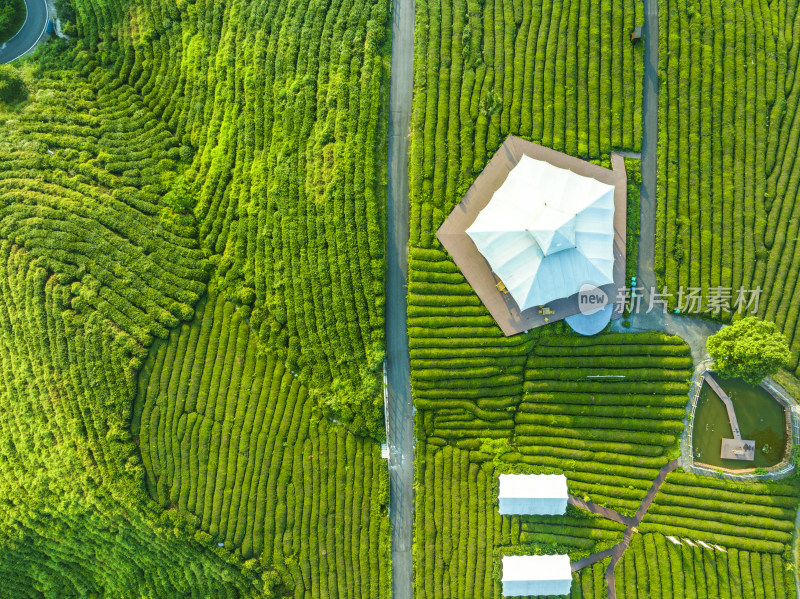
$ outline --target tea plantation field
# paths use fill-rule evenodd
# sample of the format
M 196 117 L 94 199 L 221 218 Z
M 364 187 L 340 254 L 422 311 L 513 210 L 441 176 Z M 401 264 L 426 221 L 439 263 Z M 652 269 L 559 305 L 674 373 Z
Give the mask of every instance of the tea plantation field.
M 415 89 L 411 145 L 411 224 L 408 311 L 412 387 L 417 414 L 415 561 L 415 596 L 439 599 L 461 597 L 474 579 L 477 597 L 501 597 L 500 557 L 512 553 L 568 553 L 574 561 L 621 541 L 625 526 L 570 508 L 566 516 L 549 518 L 500 517 L 497 512 L 497 475 L 501 472 L 564 472 L 571 494 L 630 516 L 636 511 L 661 467 L 677 456 L 693 365 L 688 348 L 679 338 L 653 333 L 607 333 L 590 339 L 578 338 L 563 323 L 505 338 L 435 235 L 437 229 L 509 133 L 606 165 L 610 151 L 637 151 L 641 144 L 642 47 L 630 44 L 628 33 L 643 20 L 643 3 L 502 2 L 487 3 L 417 1 Z M 752 576 L 754 596 L 772 596 L 767 589 L 789 588 L 791 530 L 798 496 L 796 483 L 743 487 L 678 472 L 670 475 L 617 568 L 619 596 L 705 597 L 709 584 L 687 574 L 672 594 L 657 595 L 655 577 L 671 576 L 670 561 L 650 559 L 640 565 L 632 559 L 662 535 L 685 536 L 728 547 L 728 554 L 771 563 L 770 578 L 754 569 Z M 606 597 L 605 560 L 573 574 L 572 597 Z M 680 568 L 698 569 L 727 558 L 688 551 Z M 716 10 L 693 10 L 668 2 L 670 19 L 706 18 Z M 669 74 L 676 87 L 700 100 L 700 86 L 689 87 L 683 71 Z M 639 166 L 628 160 L 632 202 L 638 200 Z M 712 72 L 697 58 L 686 62 L 686 74 Z M 708 52 L 700 31 L 681 37 Z M 671 30 L 662 37 L 662 56 L 670 55 L 667 43 L 678 43 Z M 629 211 L 629 225 L 638 231 L 638 213 Z M 635 274 L 635 249 L 629 256 L 628 273 Z M 682 127 L 690 120 L 678 116 L 670 122 Z M 742 67 L 729 51 L 724 60 Z M 728 40 L 728 27 L 715 29 Z M 681 492 L 691 499 L 678 504 Z
M 733 306 L 739 289 L 763 289 L 757 314 L 776 323 L 791 341 L 793 350 L 792 370 L 798 373 L 798 274 L 800 270 L 796 192 L 798 183 L 796 160 L 798 137 L 797 104 L 800 97 L 798 50 L 794 33 L 800 25 L 800 15 L 794 3 L 782 1 L 767 3 L 701 1 L 690 3 L 671 1 L 660 4 L 660 60 L 658 184 L 658 222 L 656 238 L 656 273 L 673 294 L 679 286 L 731 289 L 729 304 Z M 728 320 L 731 315 L 724 312 L 719 317 Z
M 657 334 L 605 335 L 588 339 L 566 334 L 548 336 L 543 333 L 535 339 L 535 345 L 519 376 L 520 380 L 510 408 L 493 408 L 511 419 L 507 428 L 487 427 L 484 435 L 471 433 L 472 418 L 462 417 L 466 424 L 463 430 L 453 418 L 446 393 L 454 382 L 445 380 L 437 407 L 425 408 L 418 417 L 418 433 L 426 435 L 417 448 L 418 495 L 417 504 L 417 592 L 429 597 L 456 597 L 454 590 L 471 579 L 470 561 L 465 572 L 446 567 L 452 557 L 473 551 L 477 578 L 503 555 L 522 553 L 568 553 L 574 561 L 620 542 L 626 526 L 570 507 L 565 517 L 538 517 L 500 516 L 497 511 L 497 475 L 501 472 L 565 472 L 570 493 L 632 516 L 659 471 L 675 453 L 676 434 L 681 431 L 691 363 L 681 339 Z M 500 597 L 499 577 L 488 573 L 482 597 Z M 616 378 L 612 381 L 586 378 L 588 372 Z
M 731 549 L 721 551 L 714 548 L 708 549 L 696 544 L 692 547 L 683 541 L 680 546 L 674 544 L 661 535 L 656 533 L 635 536 L 624 559 L 617 567 L 616 583 L 617 597 L 631 598 L 658 597 L 664 598 L 713 597 L 727 598 L 736 597 L 762 597 L 786 598 L 796 596 L 793 576 L 778 555 Z
M 51 39 L 32 56 L 0 69 L 0 598 L 80 597 L 389 598 L 393 591 L 388 467 L 382 456 L 388 140 L 392 10 L 391 0 L 58 0 L 58 15 L 70 39 Z M 497 509 L 498 473 L 564 473 L 572 496 L 611 510 L 629 523 L 662 468 L 677 458 L 694 363 L 683 339 L 659 332 L 610 332 L 579 338 L 562 322 L 505 338 L 434 233 L 509 134 L 609 167 L 611 152 L 628 152 L 628 273 L 637 272 L 644 45 L 630 43 L 630 31 L 645 20 L 643 0 L 416 0 L 409 167 L 410 202 L 407 316 L 415 431 L 413 551 L 413 597 L 423 599 L 499 599 L 502 555 L 565 552 L 575 562 L 632 539 L 614 574 L 618 598 L 788 598 L 794 594 L 793 546 L 800 482 L 736 483 L 675 471 L 669 474 L 636 528 L 571 506 L 557 517 L 499 516 Z M 777 323 L 793 341 L 793 371 L 800 373 L 797 182 L 800 13 L 790 1 L 660 1 L 660 85 L 656 270 L 664 285 L 763 289 L 759 314 Z M 604 599 L 608 556 L 574 572 L 571 599 Z M 9 92 L 17 76 L 25 85 L 18 95 Z
M 32 58 L 2 69 L 22 76 L 26 92 L 0 105 L 0 551 L 0 597 L 151 597 L 387 597 L 390 581 L 386 468 L 377 443 L 383 433 L 380 373 L 383 356 L 384 192 L 390 13 L 388 0 L 187 2 L 60 1 L 59 14 L 71 40 L 51 40 Z
M 140 373 L 131 431 L 139 443 L 146 472 L 147 490 L 160 505 L 196 515 L 202 528 L 245 557 L 260 556 L 263 564 L 275 567 L 285 580 L 291 580 L 295 597 L 384 597 L 389 567 L 388 474 L 377 445 L 317 416 L 306 388 L 271 352 L 266 352 L 233 303 L 213 297 L 199 305 L 195 321 L 173 330 L 167 340 L 157 342 Z

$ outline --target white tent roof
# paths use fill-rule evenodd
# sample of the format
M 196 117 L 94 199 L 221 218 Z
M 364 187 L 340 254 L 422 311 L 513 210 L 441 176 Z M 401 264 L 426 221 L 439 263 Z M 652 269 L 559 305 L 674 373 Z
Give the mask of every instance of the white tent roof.
M 499 498 L 553 498 L 566 499 L 568 495 L 566 476 L 553 474 L 548 475 L 522 474 L 500 474 L 499 479 Z
M 589 284 L 599 287 L 613 282 L 614 202 L 614 186 L 524 155 L 466 232 L 522 310 L 576 294 L 582 285 Z
M 569 555 L 557 555 L 506 556 L 502 558 L 503 569 L 502 582 L 519 581 L 571 580 L 572 576 Z

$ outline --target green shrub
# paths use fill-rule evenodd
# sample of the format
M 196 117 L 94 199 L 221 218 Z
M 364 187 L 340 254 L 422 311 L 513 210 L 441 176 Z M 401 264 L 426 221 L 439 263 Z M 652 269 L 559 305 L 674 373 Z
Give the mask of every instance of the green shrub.
M 9 65 L 0 65 L 0 101 L 9 104 L 18 102 L 27 98 L 27 89 L 20 73 L 13 67 Z M 2 23 L 0 22 L 0 30 L 2 32 Z M 0 20 L 2 22 L 2 14 L 0 13 Z

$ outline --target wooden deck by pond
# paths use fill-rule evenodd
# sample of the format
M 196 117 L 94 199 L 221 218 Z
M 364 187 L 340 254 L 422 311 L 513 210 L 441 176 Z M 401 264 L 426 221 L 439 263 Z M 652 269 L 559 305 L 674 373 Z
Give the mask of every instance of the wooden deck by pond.
M 722 401 L 726 408 L 730 424 L 734 438 L 726 438 L 722 439 L 721 448 L 721 455 L 722 459 L 727 459 L 747 461 L 753 461 L 755 456 L 755 440 L 743 440 L 741 434 L 733 404 L 730 398 L 714 379 L 707 372 L 704 376 L 704 380 Z

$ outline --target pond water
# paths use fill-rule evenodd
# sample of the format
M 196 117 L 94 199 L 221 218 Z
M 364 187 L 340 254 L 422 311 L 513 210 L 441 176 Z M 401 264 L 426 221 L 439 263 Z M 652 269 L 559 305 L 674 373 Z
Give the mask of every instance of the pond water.
M 785 414 L 784 407 L 767 391 L 763 387 L 750 385 L 739 379 L 724 379 L 714 374 L 715 379 L 730 397 L 733 404 L 743 440 L 755 440 L 756 448 L 754 461 L 727 460 L 720 457 L 721 439 L 733 437 L 725 405 L 712 389 L 704 382 L 696 407 L 692 443 L 692 449 L 695 461 L 735 470 L 759 467 L 768 467 L 779 463 L 783 457 L 786 443 Z

